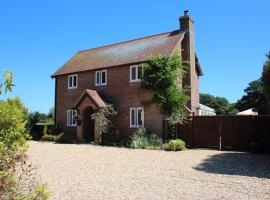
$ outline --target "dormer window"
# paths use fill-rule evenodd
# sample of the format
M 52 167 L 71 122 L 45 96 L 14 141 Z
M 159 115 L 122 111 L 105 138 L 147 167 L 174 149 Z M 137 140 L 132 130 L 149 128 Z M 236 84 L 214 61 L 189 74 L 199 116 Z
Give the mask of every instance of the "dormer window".
M 140 65 L 132 65 L 134 66 L 130 66 L 130 82 L 141 82 L 141 81 L 143 74 L 143 67 Z
M 68 78 L 68 89 L 76 89 L 78 85 L 78 75 L 76 74 L 74 75 L 69 75 Z
M 102 70 L 100 71 L 96 71 L 95 78 L 95 85 L 98 86 L 102 86 L 107 85 L 107 70 Z

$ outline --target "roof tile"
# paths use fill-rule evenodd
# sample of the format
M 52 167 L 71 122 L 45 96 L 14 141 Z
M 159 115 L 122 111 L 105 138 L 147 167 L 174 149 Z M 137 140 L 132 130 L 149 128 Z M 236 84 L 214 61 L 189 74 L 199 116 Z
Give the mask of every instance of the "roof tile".
M 182 37 L 184 33 L 179 30 L 174 31 L 160 34 L 137 39 L 115 44 L 83 51 L 80 51 L 72 58 L 62 67 L 51 76 L 53 77 L 61 75 L 97 69 L 110 67 L 123 65 L 125 64 L 138 63 L 147 61 L 151 56 L 160 54 L 163 55 L 168 56 L 172 53 L 179 41 Z

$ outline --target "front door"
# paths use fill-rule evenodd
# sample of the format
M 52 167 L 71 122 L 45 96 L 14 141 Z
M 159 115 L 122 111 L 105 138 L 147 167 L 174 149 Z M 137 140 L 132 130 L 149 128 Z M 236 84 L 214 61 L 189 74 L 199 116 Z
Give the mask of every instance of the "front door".
M 89 107 L 85 109 L 83 113 L 83 135 L 86 142 L 89 142 L 94 141 L 94 122 L 91 118 L 91 114 L 93 114 L 93 109 L 90 107 Z

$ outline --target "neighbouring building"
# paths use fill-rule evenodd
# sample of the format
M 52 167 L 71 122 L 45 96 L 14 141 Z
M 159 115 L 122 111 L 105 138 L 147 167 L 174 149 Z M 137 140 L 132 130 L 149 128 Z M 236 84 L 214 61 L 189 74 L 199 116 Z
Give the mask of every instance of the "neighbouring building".
M 216 114 L 215 109 L 209 107 L 202 104 L 199 104 L 199 115 L 202 116 L 215 116 Z
M 190 100 L 187 106 L 194 116 L 199 114 L 199 76 L 203 75 L 195 52 L 194 43 L 194 23 L 192 18 L 186 10 L 183 16 L 179 18 L 180 26 L 178 30 L 168 32 L 110 45 L 87 50 L 80 51 L 52 75 L 55 80 L 55 124 L 59 125 L 63 131 L 76 134 L 78 140 L 84 140 L 88 141 L 100 139 L 100 134 L 94 122 L 89 116 L 100 108 L 105 107 L 107 103 L 113 104 L 118 113 L 112 120 L 114 126 L 119 130 L 123 137 L 128 138 L 137 127 L 145 127 L 154 133 L 162 137 L 163 131 L 163 122 L 164 118 L 158 105 L 152 104 L 147 106 L 143 106 L 142 101 L 148 100 L 152 97 L 152 93 L 141 88 L 141 79 L 143 72 L 142 64 L 146 62 L 152 55 L 160 55 L 171 56 L 177 49 L 181 49 L 181 59 L 189 61 L 186 74 L 182 82 L 183 87 L 187 86 L 190 87 Z
M 237 113 L 236 114 L 236 115 L 243 116 L 258 116 L 258 112 L 257 111 L 255 108 L 251 108 Z

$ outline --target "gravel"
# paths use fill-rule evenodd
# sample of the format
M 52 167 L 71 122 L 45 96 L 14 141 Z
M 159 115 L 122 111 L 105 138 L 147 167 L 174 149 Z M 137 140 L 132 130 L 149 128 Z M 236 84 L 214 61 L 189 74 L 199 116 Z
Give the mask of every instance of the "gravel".
M 105 147 L 82 144 L 61 144 L 34 142 L 30 142 L 29 156 L 31 161 L 37 168 L 37 172 L 40 176 L 42 180 L 48 183 L 49 189 L 53 194 L 52 199 L 92 200 L 107 199 L 124 200 L 143 199 L 147 200 L 158 199 L 168 199 L 172 200 L 187 199 L 270 199 L 270 155 L 258 155 L 239 152 L 198 149 L 187 150 L 180 152 L 169 152 L 153 150 L 136 150 L 124 148 Z

